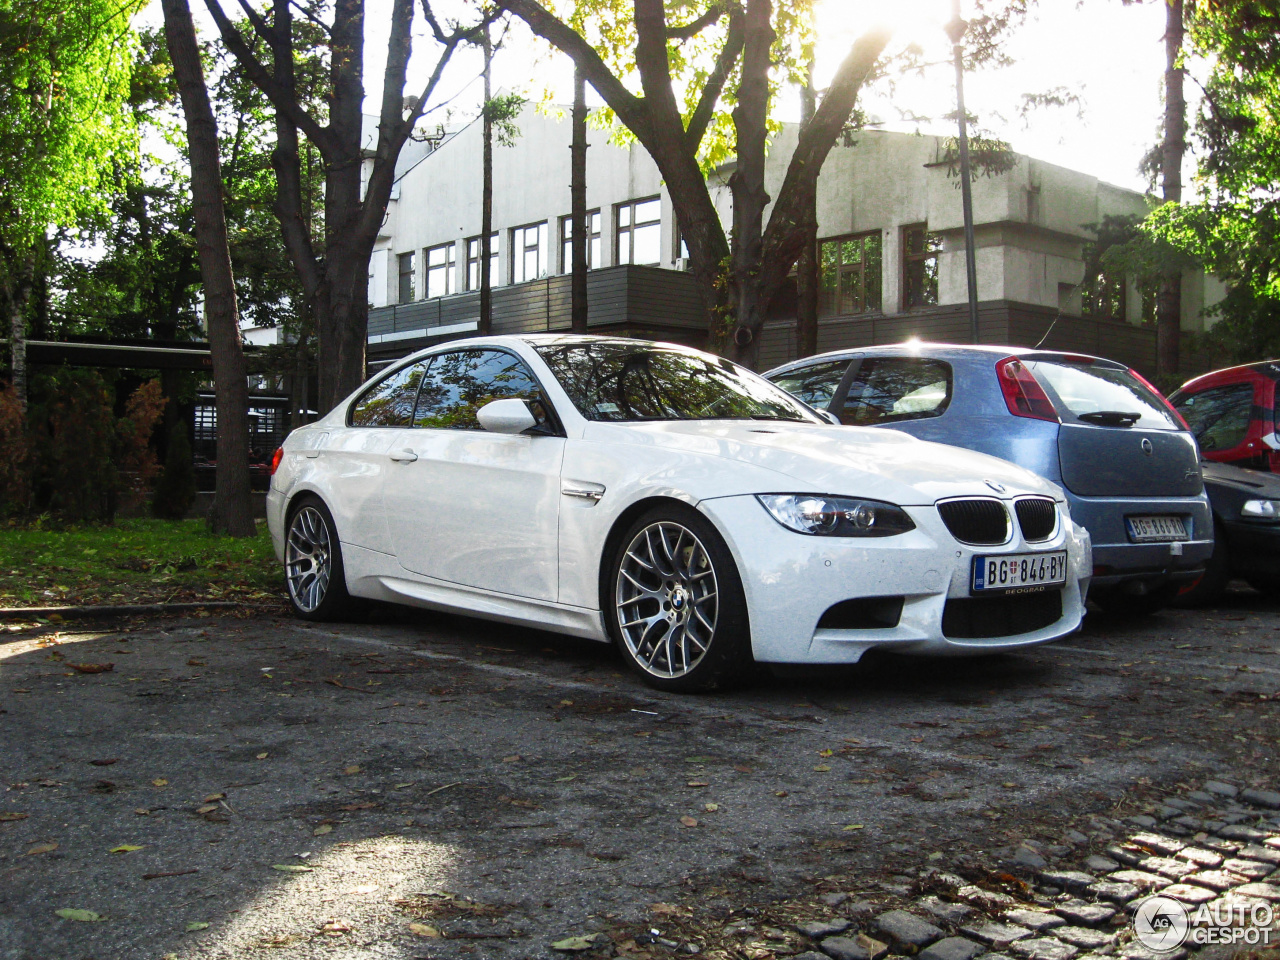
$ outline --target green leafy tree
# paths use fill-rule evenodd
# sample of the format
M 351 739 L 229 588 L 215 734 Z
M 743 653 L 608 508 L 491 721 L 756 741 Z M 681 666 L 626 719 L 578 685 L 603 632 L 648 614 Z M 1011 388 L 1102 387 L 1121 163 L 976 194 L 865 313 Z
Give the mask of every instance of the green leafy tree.
M 136 150 L 136 138 L 127 103 L 134 45 L 130 19 L 143 0 L 82 0 L 69 4 L 56 0 L 0 0 L 0 298 L 12 337 L 12 378 L 20 403 L 26 403 L 25 307 L 36 284 L 37 260 L 52 230 L 72 226 L 88 213 L 102 210 L 110 193 L 117 160 Z

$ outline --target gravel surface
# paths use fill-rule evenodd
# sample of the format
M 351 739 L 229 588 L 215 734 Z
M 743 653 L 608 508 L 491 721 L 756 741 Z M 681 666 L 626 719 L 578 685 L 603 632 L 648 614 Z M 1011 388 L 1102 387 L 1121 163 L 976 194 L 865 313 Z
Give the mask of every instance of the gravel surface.
M 610 648 L 551 635 L 419 612 L 380 610 L 371 623 L 322 628 L 286 619 L 212 617 L 0 627 L 0 960 L 271 957 L 504 958 L 563 956 L 668 956 L 690 953 L 757 960 L 823 949 L 824 934 L 868 956 L 931 949 L 930 960 L 1009 956 L 1048 960 L 1115 951 L 1125 903 L 1158 880 L 1221 895 L 1221 882 L 1265 884 L 1272 827 L 1259 818 L 1277 796 L 1280 605 L 1242 591 L 1213 611 L 1169 611 L 1137 622 L 1091 618 L 1083 634 L 1014 656 L 939 662 L 876 657 L 853 669 L 768 679 L 729 695 L 681 698 L 653 692 L 625 673 Z M 804 921 L 839 926 L 809 937 L 793 928 Z M 1201 832 L 1229 851 L 1192 841 Z M 1012 940 L 991 925 L 1027 931 Z

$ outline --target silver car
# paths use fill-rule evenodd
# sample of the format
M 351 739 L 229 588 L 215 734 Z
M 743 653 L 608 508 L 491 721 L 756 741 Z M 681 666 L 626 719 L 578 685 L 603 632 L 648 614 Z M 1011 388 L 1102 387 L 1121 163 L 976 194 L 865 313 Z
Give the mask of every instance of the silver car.
M 814 407 L 829 412 L 846 425 L 879 426 L 1005 458 L 1063 486 L 1073 519 L 1088 530 L 1093 540 L 1094 573 L 1090 595 L 1100 606 L 1126 612 L 1152 611 L 1170 601 L 1180 586 L 1197 579 L 1213 549 L 1213 520 L 1201 477 L 1196 442 L 1181 418 L 1157 390 L 1125 365 L 1091 356 L 1009 347 L 910 343 L 825 353 L 767 371 L 766 377 Z

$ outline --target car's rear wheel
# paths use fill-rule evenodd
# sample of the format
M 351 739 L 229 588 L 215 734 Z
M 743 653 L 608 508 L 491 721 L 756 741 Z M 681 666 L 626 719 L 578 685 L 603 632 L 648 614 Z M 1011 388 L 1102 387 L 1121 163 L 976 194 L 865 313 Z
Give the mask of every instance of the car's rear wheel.
M 1222 597 L 1231 578 L 1229 557 L 1224 528 L 1215 519 L 1214 534 L 1215 538 L 1213 552 L 1207 561 L 1203 575 L 1189 586 L 1182 588 L 1177 595 L 1176 602 L 1178 606 L 1195 606 L 1208 605 L 1216 602 Z
M 726 544 L 711 523 L 690 508 L 658 507 L 640 516 L 622 536 L 610 562 L 607 607 L 610 629 L 624 658 L 652 687 L 673 692 L 694 692 L 729 686 L 742 679 L 753 666 L 746 601 L 739 574 Z
M 307 495 L 295 503 L 289 512 L 285 544 L 285 576 L 290 602 L 297 616 L 310 620 L 330 621 L 350 618 L 358 612 L 359 602 L 348 593 L 341 547 L 331 513 L 319 498 Z

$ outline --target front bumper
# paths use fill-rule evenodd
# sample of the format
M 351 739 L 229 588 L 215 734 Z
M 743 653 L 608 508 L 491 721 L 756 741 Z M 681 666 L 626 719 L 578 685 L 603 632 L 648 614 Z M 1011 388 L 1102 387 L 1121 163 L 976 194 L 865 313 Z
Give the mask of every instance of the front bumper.
M 1233 572 L 1241 576 L 1255 575 L 1280 576 L 1280 523 L 1237 520 L 1224 521 L 1222 525 L 1226 534 L 1229 562 Z
M 1092 584 L 1095 589 L 1126 584 L 1145 590 L 1153 590 L 1165 584 L 1191 581 L 1198 577 L 1213 550 L 1213 524 L 1211 511 L 1206 496 L 1185 498 L 1084 498 L 1068 494 L 1072 519 L 1091 534 L 1094 566 Z M 1180 543 L 1129 543 L 1126 516 L 1175 515 L 1183 518 L 1191 539 Z
M 698 506 L 724 536 L 740 570 L 749 611 L 753 654 L 759 662 L 825 664 L 857 662 L 868 649 L 879 648 L 908 653 L 938 655 L 978 655 L 1051 641 L 1075 631 L 1080 625 L 1092 567 L 1088 534 L 1070 520 L 1060 506 L 1060 527 L 1051 541 L 1027 545 L 1017 534 L 1012 542 L 996 548 L 968 547 L 953 539 L 934 506 L 905 508 L 917 527 L 908 533 L 886 538 L 844 538 L 808 536 L 787 530 L 774 520 L 753 496 L 707 499 Z M 952 617 L 947 618 L 948 601 L 968 601 L 973 556 L 1056 551 L 1068 551 L 1068 580 L 1061 590 L 1061 615 L 1052 622 L 1025 631 L 993 636 L 955 636 L 957 604 L 951 606 Z M 897 626 L 854 629 L 817 628 L 822 615 L 839 602 L 861 598 L 902 598 Z M 949 619 L 951 636 L 944 633 L 944 618 Z

